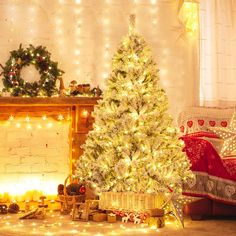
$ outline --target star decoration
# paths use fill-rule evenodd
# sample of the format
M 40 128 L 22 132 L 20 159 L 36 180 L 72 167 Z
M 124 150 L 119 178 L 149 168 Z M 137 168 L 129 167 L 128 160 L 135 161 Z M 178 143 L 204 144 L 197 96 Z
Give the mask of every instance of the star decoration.
M 186 197 L 180 196 L 182 195 L 177 194 L 174 192 L 172 192 L 170 196 L 165 202 L 162 206 L 162 210 L 163 208 L 165 211 L 165 216 L 170 216 L 174 217 L 174 218 L 181 227 L 184 228 L 184 220 L 183 209 L 183 205 L 187 203 Z
M 183 209 L 183 205 L 180 201 L 179 202 L 177 197 L 174 197 L 170 203 L 170 207 L 172 211 L 173 216 L 174 216 L 179 224 L 184 228 L 184 224 Z
M 221 150 L 220 155 L 224 157 L 225 156 L 229 156 L 236 155 L 236 111 L 234 111 L 229 125 L 228 128 L 215 127 L 209 128 L 212 131 L 225 141 L 224 142 Z

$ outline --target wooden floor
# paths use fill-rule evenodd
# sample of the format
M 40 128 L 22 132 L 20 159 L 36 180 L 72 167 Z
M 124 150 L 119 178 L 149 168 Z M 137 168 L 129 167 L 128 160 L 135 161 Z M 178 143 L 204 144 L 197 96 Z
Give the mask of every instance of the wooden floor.
M 41 236 L 43 235 L 48 236 L 53 236 L 86 235 L 98 236 L 107 235 L 154 235 L 169 236 L 169 235 L 178 236 L 236 236 L 236 219 L 210 219 L 202 221 L 191 221 L 189 218 L 185 219 L 185 228 L 183 229 L 171 223 L 167 224 L 163 229 L 151 229 L 144 225 L 136 225 L 132 223 L 127 223 L 127 224 L 119 222 L 112 224 L 106 222 L 100 223 L 71 221 L 70 216 L 62 216 L 57 213 L 56 214 L 52 213 L 44 221 L 40 220 L 23 220 L 25 221 L 18 220 L 19 215 L 0 215 L 0 236 L 26 236 L 30 235 Z

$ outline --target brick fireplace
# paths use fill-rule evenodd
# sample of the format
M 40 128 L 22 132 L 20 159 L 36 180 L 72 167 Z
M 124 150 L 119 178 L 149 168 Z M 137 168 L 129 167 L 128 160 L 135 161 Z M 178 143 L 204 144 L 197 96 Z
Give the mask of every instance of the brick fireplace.
M 74 164 L 83 151 L 80 147 L 85 141 L 87 132 L 92 128 L 93 119 L 91 114 L 98 98 L 88 98 L 84 97 L 78 98 L 5 98 L 0 98 L 0 163 L 0 201 L 12 200 L 12 198 L 18 200 L 36 200 L 42 193 L 48 195 L 57 195 L 57 185 L 64 182 L 65 178 L 74 171 Z

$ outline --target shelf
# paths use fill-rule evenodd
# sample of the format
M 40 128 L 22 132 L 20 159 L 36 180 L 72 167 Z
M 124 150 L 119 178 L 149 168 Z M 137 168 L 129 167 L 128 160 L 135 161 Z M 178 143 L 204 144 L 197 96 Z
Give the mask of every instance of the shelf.
M 98 97 L 46 97 L 44 98 L 40 97 L 0 97 L 0 107 L 13 106 L 62 106 L 91 105 L 95 105 L 100 98 Z

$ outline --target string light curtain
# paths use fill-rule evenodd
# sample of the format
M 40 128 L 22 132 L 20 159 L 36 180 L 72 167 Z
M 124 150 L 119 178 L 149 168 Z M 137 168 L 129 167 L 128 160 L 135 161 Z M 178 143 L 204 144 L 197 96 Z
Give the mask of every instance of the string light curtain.
M 170 102 L 171 113 L 176 116 L 186 106 L 191 106 L 195 104 L 195 82 L 198 81 L 198 60 L 196 60 L 198 53 L 198 49 L 193 41 L 191 37 L 185 37 L 184 26 L 179 20 L 178 15 L 179 0 L 173 0 L 90 0 L 42 0 L 38 1 L 34 0 L 10 0 L 6 1 L 0 1 L 0 29 L 1 27 L 0 63 L 4 64 L 9 57 L 9 51 L 17 49 L 21 42 L 23 47 L 27 47 L 30 43 L 35 46 L 42 45 L 46 47 L 52 55 L 52 60 L 58 61 L 59 67 L 65 71 L 63 75 L 64 84 L 67 88 L 71 80 L 76 80 L 80 83 L 89 83 L 93 86 L 98 86 L 105 90 L 106 81 L 111 69 L 111 58 L 119 43 L 128 30 L 128 16 L 132 13 L 136 14 L 137 24 L 137 30 L 144 35 L 150 46 L 160 69 L 160 80 L 168 95 Z M 22 72 L 22 78 L 31 82 L 39 80 L 38 73 L 33 66 L 24 68 Z M 0 78 L 0 91 L 3 87 Z
M 225 1 L 219 0 L 201 0 L 200 3 L 200 73 L 200 104 L 204 106 L 230 106 L 235 105 L 236 97 L 236 78 L 235 80 L 236 72 L 236 0 L 229 0 Z

